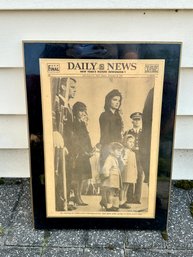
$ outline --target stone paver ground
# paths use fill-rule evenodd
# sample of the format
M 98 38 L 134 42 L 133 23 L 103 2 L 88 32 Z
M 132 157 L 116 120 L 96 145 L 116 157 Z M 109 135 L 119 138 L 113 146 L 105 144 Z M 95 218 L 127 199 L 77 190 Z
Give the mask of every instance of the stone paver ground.
M 185 190 L 172 187 L 168 226 L 168 239 L 166 242 L 159 231 L 140 231 L 118 230 L 53 230 L 48 232 L 41 230 L 34 230 L 32 222 L 32 214 L 30 198 L 30 192 L 29 179 L 11 180 L 7 179 L 4 185 L 0 185 L 0 226 L 1 230 L 0 241 L 0 257 L 56 257 L 70 256 L 77 257 L 81 256 L 88 257 L 142 257 L 193 257 L 193 218 L 190 213 L 189 206 L 193 199 L 193 190 L 185 191 Z

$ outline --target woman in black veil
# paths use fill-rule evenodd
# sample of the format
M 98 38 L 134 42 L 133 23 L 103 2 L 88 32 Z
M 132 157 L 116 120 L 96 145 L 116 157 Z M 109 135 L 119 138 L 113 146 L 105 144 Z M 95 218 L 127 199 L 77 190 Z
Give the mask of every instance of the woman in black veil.
M 102 170 L 104 163 L 109 153 L 109 147 L 110 143 L 115 142 L 119 142 L 120 144 L 122 140 L 123 124 L 122 118 L 120 114 L 120 109 L 122 100 L 122 96 L 120 92 L 116 89 L 114 89 L 107 94 L 105 98 L 104 112 L 100 115 L 99 121 L 100 127 L 100 141 L 101 149 L 100 162 L 100 166 L 101 170 Z M 102 199 L 100 203 L 102 207 L 106 207 L 106 195 L 105 190 L 101 190 L 102 195 Z

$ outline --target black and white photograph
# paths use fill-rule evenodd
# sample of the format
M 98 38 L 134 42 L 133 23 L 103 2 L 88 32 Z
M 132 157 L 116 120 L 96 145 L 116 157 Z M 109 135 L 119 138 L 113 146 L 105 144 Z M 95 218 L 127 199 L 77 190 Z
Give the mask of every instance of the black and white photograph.
M 160 125 L 164 68 L 164 60 L 102 60 L 96 59 L 92 60 L 86 59 L 40 59 L 40 66 L 43 118 L 46 192 L 46 205 L 47 217 L 100 217 L 153 218 L 155 214 L 157 173 Z

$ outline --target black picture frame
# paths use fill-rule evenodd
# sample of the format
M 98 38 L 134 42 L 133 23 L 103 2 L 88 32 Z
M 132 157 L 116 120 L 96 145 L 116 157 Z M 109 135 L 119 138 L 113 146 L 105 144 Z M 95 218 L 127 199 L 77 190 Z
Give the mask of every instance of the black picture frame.
M 29 125 L 30 148 L 31 166 L 31 179 L 33 206 L 34 226 L 37 229 L 70 229 L 74 228 L 79 229 L 87 229 L 91 228 L 104 229 L 138 229 L 165 230 L 167 227 L 167 222 L 170 193 L 171 175 L 173 150 L 176 107 L 180 59 L 181 43 L 153 42 L 28 42 L 23 42 L 24 53 L 25 71 L 27 98 Z M 156 211 L 155 218 L 148 219 L 128 218 L 95 218 L 91 217 L 83 218 L 46 218 L 46 205 L 44 175 L 45 174 L 44 157 L 43 123 L 42 116 L 42 108 L 39 59 L 64 59 L 68 58 L 75 59 L 122 59 L 127 52 L 127 59 L 134 59 L 135 53 L 137 53 L 140 59 L 160 59 L 165 60 L 165 66 L 161 118 L 160 137 L 156 202 Z M 37 137 L 33 138 L 35 134 Z

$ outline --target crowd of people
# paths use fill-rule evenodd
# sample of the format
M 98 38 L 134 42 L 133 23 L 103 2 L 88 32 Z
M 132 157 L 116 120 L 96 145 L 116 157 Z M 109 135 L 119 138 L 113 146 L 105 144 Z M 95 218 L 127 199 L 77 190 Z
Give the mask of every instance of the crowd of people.
M 57 91 L 53 99 L 53 132 L 55 152 L 54 158 L 55 164 L 55 195 L 56 211 L 74 210 L 80 206 L 85 206 L 89 204 L 82 201 L 82 192 L 83 182 L 92 178 L 91 159 L 94 154 L 99 153 L 98 175 L 100 180 L 100 193 L 101 197 L 100 204 L 103 211 L 118 211 L 120 208 L 129 209 L 131 203 L 140 204 L 141 199 L 142 187 L 144 179 L 143 158 L 141 151 L 142 123 L 142 112 L 133 112 L 130 116 L 133 125 L 131 129 L 124 131 L 123 121 L 120 112 L 122 97 L 121 93 L 116 89 L 111 90 L 105 97 L 104 110 L 99 117 L 100 133 L 100 140 L 93 148 L 87 127 L 88 123 L 88 118 L 87 107 L 85 103 L 78 101 L 71 108 L 70 101 L 76 96 L 76 87 L 77 81 L 73 78 L 66 78 L 64 77 L 59 79 Z M 73 199 L 71 197 L 73 191 Z M 76 204 L 69 204 L 72 202 Z

